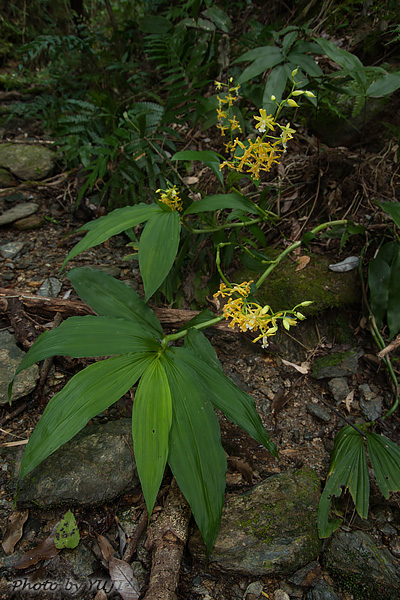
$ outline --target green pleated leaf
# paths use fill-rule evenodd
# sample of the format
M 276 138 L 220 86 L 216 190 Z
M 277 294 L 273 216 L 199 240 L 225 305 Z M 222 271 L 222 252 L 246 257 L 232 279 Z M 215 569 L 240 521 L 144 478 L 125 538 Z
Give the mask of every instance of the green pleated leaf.
M 151 515 L 157 495 L 163 476 L 168 455 L 168 441 L 172 418 L 172 404 L 169 384 L 163 367 L 157 356 L 148 367 L 141 378 L 134 400 L 132 421 L 132 430 L 135 458 L 149 516 Z
M 400 202 L 388 202 L 386 203 L 379 203 L 380 206 L 388 213 L 389 213 L 392 218 L 398 227 L 400 228 Z
M 170 433 L 168 462 L 180 488 L 190 505 L 195 519 L 209 552 L 213 545 L 219 529 L 224 497 L 226 465 L 225 453 L 221 444 L 219 422 L 204 390 L 198 386 L 198 382 L 192 371 L 180 358 L 179 348 L 169 348 L 161 359 L 167 375 L 172 397 L 172 423 Z
M 227 194 L 221 194 L 205 197 L 197 202 L 195 202 L 185 211 L 185 215 L 202 213 L 203 212 L 225 209 L 238 209 L 255 214 L 259 214 L 257 207 L 244 196 L 236 192 L 232 192 Z
M 84 238 L 74 246 L 67 256 L 63 263 L 61 270 L 65 268 L 67 262 L 82 252 L 91 248 L 128 229 L 146 221 L 153 216 L 161 211 L 157 204 L 148 205 L 141 203 L 133 206 L 117 209 L 106 215 L 84 225 L 79 229 L 88 231 Z
M 389 292 L 389 284 L 391 269 L 389 265 L 384 261 L 380 259 L 378 254 L 376 258 L 370 261 L 368 271 L 368 281 L 370 292 L 370 298 L 371 310 L 375 318 L 378 328 L 382 326 L 383 319 L 387 311 Z
M 271 442 L 268 434 L 262 424 L 260 417 L 257 412 L 253 398 L 248 394 L 242 391 L 218 368 L 212 367 L 209 360 L 204 360 L 200 354 L 197 346 L 193 351 L 187 347 L 174 349 L 182 361 L 193 370 L 193 377 L 197 376 L 198 384 L 216 408 L 220 410 L 234 423 L 243 429 L 252 437 L 267 448 L 275 457 L 277 454 L 275 444 Z
M 207 338 L 201 331 L 191 328 L 184 339 L 184 346 L 193 352 L 199 359 L 203 361 L 211 367 L 217 369 L 222 372 L 222 366 L 212 345 Z
M 242 84 L 254 78 L 282 62 L 283 58 L 282 52 L 277 48 L 268 45 L 261 57 L 255 59 L 241 74 L 237 81 L 238 84 Z M 245 56 L 244 54 L 241 59 Z
M 400 491 L 400 450 L 399 446 L 383 435 L 379 435 L 371 432 L 367 432 L 367 444 L 368 452 L 371 463 L 379 488 L 386 499 L 389 497 L 391 491 L 394 492 Z
M 400 86 L 400 72 L 398 71 L 395 73 L 386 74 L 381 77 L 372 83 L 367 89 L 366 94 L 369 97 L 379 97 L 390 94 L 397 90 Z
M 179 213 L 175 211 L 166 212 L 162 211 L 150 219 L 146 225 L 141 236 L 139 250 L 139 265 L 145 290 L 146 300 L 148 300 L 160 286 L 167 276 L 173 264 L 178 251 L 181 227 Z
M 42 334 L 32 346 L 22 360 L 17 369 L 13 379 L 22 371 L 35 363 L 52 356 L 88 357 L 109 356 L 115 354 L 121 354 L 135 352 L 157 351 L 160 347 L 154 337 L 136 324 L 122 319 L 90 316 L 70 317 L 58 327 Z M 8 388 L 11 395 L 12 382 Z
M 154 353 L 129 354 L 113 357 L 93 364 L 78 373 L 68 382 L 64 388 L 51 399 L 30 438 L 25 450 L 20 469 L 20 478 L 25 476 L 45 459 L 80 431 L 88 422 L 92 418 L 109 407 L 120 398 L 135 384 L 146 368 L 154 359 Z
M 388 287 L 387 319 L 389 330 L 390 338 L 392 338 L 400 331 L 400 244 L 398 244 L 396 254 L 392 263 Z
M 366 75 L 364 66 L 358 57 L 351 53 L 338 47 L 332 42 L 322 38 L 316 39 L 316 40 L 323 50 L 324 53 L 343 68 L 351 72 L 353 77 L 358 81 L 364 85 L 366 84 Z
M 278 47 L 274 46 L 261 46 L 247 51 L 242 55 L 239 58 L 235 59 L 234 63 L 251 61 L 264 58 L 268 56 L 272 62 L 273 61 L 279 59 L 278 62 L 283 61 L 283 56 L 282 52 Z M 272 63 L 271 66 L 275 66 Z
M 163 334 L 162 327 L 155 314 L 139 295 L 122 282 L 100 271 L 83 267 L 73 269 L 68 272 L 68 277 L 77 293 L 83 300 L 89 304 L 98 315 L 102 316 L 123 318 L 137 323 L 150 332 L 156 337 L 161 337 Z
M 276 109 L 276 102 L 271 100 L 271 95 L 274 95 L 277 103 L 281 101 L 287 84 L 288 75 L 284 65 L 279 65 L 272 70 L 268 78 L 264 89 L 262 102 L 267 114 L 274 114 Z
M 356 509 L 361 518 L 367 518 L 369 502 L 369 477 L 363 436 L 349 425 L 341 429 L 335 439 L 335 444 L 332 453 L 330 467 L 325 487 L 320 500 L 318 511 L 318 530 L 321 538 L 329 537 L 341 524 L 341 519 L 328 520 L 329 512 L 332 496 L 340 497 L 343 488 L 348 488 L 355 504 Z
M 210 151 L 193 151 L 188 150 L 184 151 L 180 151 L 176 153 L 172 156 L 171 160 L 187 161 L 212 162 L 219 162 L 219 156 L 216 152 Z

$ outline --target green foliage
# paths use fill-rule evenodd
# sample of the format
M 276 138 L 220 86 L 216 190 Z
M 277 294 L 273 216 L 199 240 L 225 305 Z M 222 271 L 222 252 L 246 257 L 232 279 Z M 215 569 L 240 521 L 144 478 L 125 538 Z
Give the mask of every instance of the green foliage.
M 368 281 L 370 292 L 370 302 L 372 314 L 374 315 L 378 329 L 382 326 L 385 316 L 389 329 L 390 338 L 394 337 L 400 330 L 400 308 L 399 304 L 400 290 L 400 243 L 396 242 L 390 242 L 382 247 L 375 258 L 370 261 L 368 273 Z
M 83 428 L 90 419 L 110 406 L 122 396 L 140 379 L 134 405 L 132 430 L 134 449 L 147 506 L 151 514 L 167 460 L 180 487 L 188 500 L 209 552 L 218 532 L 224 498 L 226 459 L 221 443 L 218 421 L 212 406 L 218 408 L 276 455 L 276 450 L 263 427 L 252 398 L 237 388 L 224 374 L 214 351 L 202 333 L 192 328 L 171 336 L 163 336 L 161 327 L 152 311 L 137 294 L 120 282 L 101 272 L 79 267 L 70 272 L 70 278 L 80 296 L 90 302 L 100 316 L 67 319 L 60 328 L 46 333 L 35 342 L 18 368 L 16 374 L 39 360 L 59 353 L 73 357 L 85 355 L 96 356 L 117 355 L 91 365 L 73 377 L 63 389 L 51 399 L 28 443 L 20 468 L 20 478 L 24 476 Z M 169 347 L 169 341 L 186 335 L 184 348 Z M 121 341 L 120 350 L 116 350 L 116 341 Z M 116 310 L 123 318 L 114 317 Z M 205 326 L 204 322 L 194 327 Z
M 61 520 L 57 528 L 54 538 L 54 543 L 57 549 L 69 548 L 72 549 L 78 546 L 80 539 L 80 535 L 74 515 L 69 509 L 68 511 Z
M 334 448 L 332 452 L 330 467 L 325 487 L 321 496 L 318 513 L 318 527 L 320 538 L 329 537 L 340 525 L 342 521 L 338 518 L 332 520 L 328 519 L 329 509 L 333 496 L 339 497 L 342 492 L 342 487 L 349 490 L 358 514 L 363 518 L 367 518 L 368 514 L 370 488 L 366 449 L 364 443 L 365 436 L 370 462 L 378 485 L 383 495 L 387 500 L 391 491 L 400 491 L 400 447 L 384 436 L 368 431 L 365 425 L 356 429 L 347 424 L 336 436 Z

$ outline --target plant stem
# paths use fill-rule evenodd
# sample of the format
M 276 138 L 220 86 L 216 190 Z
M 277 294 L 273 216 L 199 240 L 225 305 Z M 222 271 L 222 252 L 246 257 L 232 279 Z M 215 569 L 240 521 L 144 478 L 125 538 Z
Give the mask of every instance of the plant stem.
M 292 244 L 281 253 L 269 266 L 264 272 L 255 284 L 258 289 L 261 285 L 270 274 L 287 255 L 301 245 L 302 241 L 301 240 Z M 314 235 L 327 228 L 332 226 L 341 225 L 345 225 L 349 222 L 346 220 L 338 220 L 324 223 L 312 229 L 310 233 Z
M 184 223 L 185 227 L 193 234 L 198 234 L 209 233 L 219 231 L 227 228 L 242 227 L 252 225 L 257 223 L 263 220 L 262 217 L 244 222 L 233 223 L 226 225 L 217 226 L 213 228 L 203 229 L 194 229 L 189 225 L 185 222 Z
M 168 343 L 176 340 L 186 336 L 189 330 L 190 329 L 185 329 L 173 334 L 167 335 L 163 337 L 161 341 L 161 345 L 163 350 L 168 346 Z M 193 328 L 200 330 L 207 328 L 223 320 L 224 316 L 220 316 L 198 324 L 193 326 Z

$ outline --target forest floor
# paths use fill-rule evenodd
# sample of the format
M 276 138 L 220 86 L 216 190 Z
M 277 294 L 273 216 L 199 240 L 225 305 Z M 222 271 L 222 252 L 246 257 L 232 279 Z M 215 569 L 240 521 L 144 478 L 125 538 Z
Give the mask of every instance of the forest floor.
M 322 401 L 335 406 L 327 381 L 311 379 L 308 368 L 316 357 L 350 347 L 361 348 L 364 354 L 354 372 L 348 377 L 349 395 L 337 408 L 340 413 L 355 420 L 360 419 L 360 385 L 369 383 L 376 396 L 383 397 L 385 410 L 391 406 L 393 394 L 389 381 L 376 356 L 377 351 L 368 332 L 360 294 L 360 305 L 343 308 L 353 339 L 352 344 L 343 344 L 333 335 L 329 338 L 320 335 L 318 344 L 309 349 L 291 338 L 272 347 L 273 352 L 264 350 L 239 333 L 210 330 L 209 337 L 227 374 L 240 387 L 253 396 L 264 424 L 279 451 L 278 461 L 239 429 L 220 416 L 223 445 L 228 455 L 227 496 L 242 492 L 273 474 L 306 466 L 312 467 L 323 483 L 327 475 L 334 436 L 345 422 Z M 277 230 L 268 235 L 272 246 L 285 236 L 293 241 L 306 229 L 328 218 L 348 218 L 367 227 L 369 236 L 380 235 L 388 225 L 374 200 L 389 201 L 397 198 L 400 187 L 397 159 L 398 147 L 392 138 L 368 150 L 368 143 L 353 147 L 321 148 L 316 139 L 300 135 L 290 152 L 280 174 L 283 181 L 282 219 Z M 98 215 L 89 200 L 74 210 L 78 180 L 75 174 L 64 177 L 60 173 L 49 180 L 34 186 L 24 182 L 13 190 L 0 190 L 0 206 L 4 210 L 8 209 L 7 197 L 11 192 L 22 194 L 19 201 L 34 201 L 40 205 L 37 215 L 41 224 L 35 229 L 21 231 L 10 225 L 1 227 L 1 245 L 18 241 L 24 243 L 20 254 L 13 260 L 1 259 L 0 287 L 9 295 L 34 294 L 48 277 L 57 277 L 63 285 L 57 298 L 76 299 L 67 278 L 57 275 L 68 251 L 78 240 L 77 228 Z M 76 372 L 88 363 L 83 359 L 73 360 L 56 356 L 47 378 L 36 391 L 9 406 L 0 407 L 0 441 L 4 444 L 29 438 L 49 399 Z M 124 261 L 126 239 L 118 236 L 70 261 L 72 266 L 95 266 L 109 271 L 122 280 L 135 280 L 138 291 L 142 291 L 140 275 L 134 263 Z M 75 515 L 82 528 L 82 540 L 92 543 L 90 532 L 94 531 L 117 540 L 116 511 L 132 502 L 128 494 L 107 505 L 75 510 Z M 398 493 L 385 502 L 373 486 L 371 501 L 371 519 L 364 521 L 358 518 L 349 499 L 343 507 L 345 528 L 372 531 L 383 546 L 389 547 L 389 540 L 374 525 L 374 506 L 383 507 L 392 512 L 400 509 Z M 215 600 L 237 600 L 253 578 L 220 571 L 211 565 L 206 572 L 209 579 L 209 597 Z M 2 311 L 0 327 L 14 333 L 16 324 L 23 322 L 31 336 L 24 349 L 55 320 L 45 312 L 31 311 L 19 303 L 20 314 Z M 193 600 L 207 597 L 193 587 L 197 574 L 204 576 L 204 568 L 185 550 L 178 593 L 179 600 Z M 339 240 L 324 238 L 317 243 L 317 251 L 335 263 L 350 255 L 359 255 L 362 244 L 358 236 L 353 236 L 343 254 L 339 254 Z M 397 412 L 386 422 L 378 418 L 377 430 L 396 442 L 400 441 L 399 416 Z M 12 508 L 10 473 L 3 473 L 3 502 L 0 509 L 4 524 Z M 285 577 L 261 577 L 265 597 L 272 598 Z M 129 395 L 118 403 L 111 414 L 112 419 L 129 416 L 133 399 Z M 29 518 L 37 521 L 45 537 L 47 513 L 33 507 Z M 329 420 L 323 421 L 306 409 L 311 402 L 328 409 Z M 11 127 L 4 132 L 3 140 L 25 140 L 27 134 Z M 307 324 L 317 332 L 327 315 L 321 315 Z M 353 599 L 354 594 L 335 588 L 341 599 Z M 295 195 L 290 193 L 291 186 L 302 179 Z M 27 550 L 32 540 L 21 541 L 23 551 Z M 51 573 L 51 560 L 42 569 Z M 135 507 L 144 507 L 143 499 L 138 499 Z M 36 139 L 34 132 L 29 132 L 29 139 Z M 305 373 L 289 363 L 305 368 Z

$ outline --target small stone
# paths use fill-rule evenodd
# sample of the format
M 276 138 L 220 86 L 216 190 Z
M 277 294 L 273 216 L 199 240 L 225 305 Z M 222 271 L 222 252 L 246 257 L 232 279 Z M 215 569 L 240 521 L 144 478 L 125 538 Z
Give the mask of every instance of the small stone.
M 0 331 L 0 405 L 8 404 L 8 393 L 7 388 L 18 366 L 25 354 L 16 344 L 14 336 L 7 331 Z M 12 400 L 16 400 L 27 395 L 34 390 L 36 386 L 36 382 L 39 377 L 39 369 L 37 365 L 33 365 L 22 372 L 16 377 L 13 388 L 12 396 Z
M 62 287 L 62 282 L 56 278 L 50 277 L 45 280 L 42 284 L 38 290 L 37 295 L 44 297 L 58 298 L 57 297 Z
M 24 242 L 21 242 L 17 241 L 15 242 L 11 242 L 0 246 L 0 253 L 4 259 L 12 259 L 17 256 L 18 253 L 22 250 L 24 246 Z
M 400 558 L 400 539 L 398 539 L 389 545 L 390 552 L 397 558 Z
M 36 229 L 42 226 L 44 222 L 44 220 L 41 216 L 37 215 L 31 215 L 33 216 L 26 217 L 15 222 L 14 221 L 13 227 L 20 231 L 26 231 Z
M 360 349 L 353 349 L 348 351 L 335 353 L 316 359 L 312 365 L 311 376 L 316 379 L 341 377 L 357 373 L 358 360 L 364 353 L 364 351 Z
M 344 401 L 348 395 L 350 391 L 348 384 L 346 379 L 342 377 L 335 377 L 328 382 L 328 386 L 332 394 L 337 405 Z
M 307 405 L 307 412 L 319 420 L 326 423 L 330 422 L 330 417 L 331 419 L 329 412 L 324 408 L 318 405 L 318 404 L 311 403 Z
M 0 215 L 0 225 L 3 225 L 15 222 L 25 217 L 27 217 L 37 212 L 40 206 L 36 203 L 30 202 L 24 203 L 18 204 Z
M 340 600 L 339 596 L 335 592 L 329 584 L 324 580 L 320 580 L 316 585 L 312 587 L 312 589 L 308 591 L 307 596 L 307 600 Z
M 373 392 L 368 384 L 363 384 L 359 386 L 359 390 L 361 394 L 360 403 L 360 409 L 363 415 L 367 421 L 374 421 L 378 419 L 382 416 L 382 404 L 383 400 L 382 396 L 378 396 Z
M 257 600 L 262 597 L 261 596 L 264 587 L 262 582 L 260 581 L 257 581 L 250 583 L 247 587 L 245 592 L 243 596 L 243 600 Z
M 15 275 L 14 273 L 5 273 L 2 275 L 2 279 L 5 281 L 12 281 L 14 279 Z
M 290 600 L 290 598 L 288 594 L 283 590 L 282 589 L 278 589 L 274 591 L 274 597 L 273 595 L 274 600 Z

